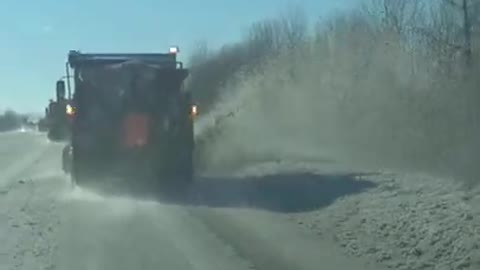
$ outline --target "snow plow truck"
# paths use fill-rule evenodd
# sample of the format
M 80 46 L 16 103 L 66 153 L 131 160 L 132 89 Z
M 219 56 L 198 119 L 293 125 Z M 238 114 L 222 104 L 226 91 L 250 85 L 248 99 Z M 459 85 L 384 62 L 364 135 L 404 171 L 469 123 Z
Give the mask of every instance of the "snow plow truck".
M 45 111 L 45 123 L 41 123 L 46 125 L 48 139 L 54 141 L 67 141 L 70 135 L 71 121 L 71 115 L 69 110 L 70 106 L 71 108 L 70 101 L 66 96 L 65 89 L 65 82 L 62 80 L 58 80 L 56 83 L 56 100 L 50 100 L 48 106 Z
M 67 64 L 73 71 L 72 77 L 74 88 L 71 111 L 73 116 L 71 141 L 63 150 L 62 164 L 64 171 L 70 173 L 73 184 L 80 186 L 101 182 L 107 179 L 126 180 L 121 183 L 146 184 L 189 184 L 193 179 L 193 158 L 194 138 L 193 125 L 196 109 L 191 100 L 191 94 L 185 91 L 183 85 L 188 73 L 182 62 L 177 61 L 178 48 L 174 47 L 167 53 L 82 53 L 78 51 L 70 51 Z

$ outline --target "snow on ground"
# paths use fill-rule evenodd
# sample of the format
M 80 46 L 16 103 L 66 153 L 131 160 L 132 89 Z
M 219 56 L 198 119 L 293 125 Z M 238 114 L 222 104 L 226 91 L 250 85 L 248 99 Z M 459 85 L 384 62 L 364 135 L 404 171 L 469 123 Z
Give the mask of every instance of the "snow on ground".
M 475 190 L 466 191 L 461 186 L 452 181 L 436 179 L 430 176 L 385 173 L 374 176 L 363 177 L 375 183 L 376 187 L 366 192 L 342 198 L 326 208 L 314 212 L 295 214 L 292 218 L 298 223 L 326 237 L 332 237 L 348 254 L 361 257 L 369 257 L 373 260 L 392 269 L 451 270 L 480 269 L 480 197 Z
M 375 183 L 374 187 L 338 198 L 332 203 L 313 211 L 292 213 L 288 213 L 291 219 L 306 229 L 315 231 L 319 236 L 332 239 L 350 256 L 366 257 L 392 269 L 405 270 L 480 270 L 480 194 L 479 189 L 466 190 L 456 182 L 417 174 L 393 173 L 385 172 L 380 174 L 358 176 L 357 180 L 367 180 Z M 10 169 L 20 170 L 20 166 L 28 169 L 20 174 L 6 173 L 13 180 L 0 189 L 0 204 L 6 207 L 0 208 L 0 221 L 6 231 L 0 232 L 0 242 L 4 243 L 0 248 L 0 269 L 53 269 L 55 264 L 47 254 L 54 254 L 57 247 L 55 236 L 60 220 L 57 209 L 58 191 L 51 187 L 66 185 L 66 181 L 56 173 L 45 169 L 58 167 L 60 147 L 55 144 L 50 144 L 49 151 L 43 153 L 43 146 L 34 151 L 40 156 L 52 157 L 38 163 L 30 156 Z M 304 162 L 290 163 L 280 163 L 276 162 L 252 168 L 250 174 L 262 174 L 288 172 L 292 170 L 300 170 L 325 174 L 351 173 L 354 168 L 327 161 L 322 164 L 308 164 Z
M 2 172 L 0 180 L 0 228 L 0 269 L 18 270 L 23 269 L 39 269 L 46 270 L 53 269 L 53 265 L 48 254 L 54 253 L 56 247 L 53 237 L 60 218 L 56 214 L 55 192 L 50 185 L 64 182 L 57 175 L 49 172 L 44 165 L 49 163 L 58 164 L 58 159 L 56 154 L 61 148 L 48 142 L 45 138 L 29 132 L 14 134 L 2 134 L 0 151 L 4 154 L 0 160 Z
M 2 254 L 5 255 L 1 259 L 0 269 L 53 269 L 53 265 L 48 255 L 54 253 L 55 244 L 52 240 L 54 231 L 58 224 L 59 218 L 54 214 L 56 205 L 51 193 L 46 190 L 42 190 L 40 185 L 31 179 L 23 179 L 11 185 L 8 194 L 4 194 L 0 201 L 5 207 L 2 208 L 1 217 L 6 220 L 7 225 L 6 230 L 1 232 L 3 242 Z

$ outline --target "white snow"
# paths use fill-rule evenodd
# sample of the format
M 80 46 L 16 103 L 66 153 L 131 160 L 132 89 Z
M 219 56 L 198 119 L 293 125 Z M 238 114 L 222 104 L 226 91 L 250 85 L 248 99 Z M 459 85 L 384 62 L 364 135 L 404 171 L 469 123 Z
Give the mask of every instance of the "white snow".
M 309 213 L 299 214 L 293 217 L 297 222 L 310 229 L 334 238 L 348 254 L 356 256 L 366 256 L 392 269 L 423 269 L 427 270 L 480 269 L 480 197 L 473 191 L 467 191 L 453 181 L 438 179 L 423 175 L 395 174 L 391 173 L 367 177 L 379 186 L 366 192 L 339 199 L 329 207 Z

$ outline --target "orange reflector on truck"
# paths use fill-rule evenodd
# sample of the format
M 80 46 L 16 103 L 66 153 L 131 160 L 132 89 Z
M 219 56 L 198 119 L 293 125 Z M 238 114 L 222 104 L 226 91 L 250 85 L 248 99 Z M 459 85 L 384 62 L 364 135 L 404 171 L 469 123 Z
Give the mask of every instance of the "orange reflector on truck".
M 148 141 L 149 129 L 149 120 L 147 116 L 148 115 L 136 113 L 133 113 L 126 116 L 124 123 L 124 143 L 127 147 L 131 147 L 142 146 L 146 145 Z

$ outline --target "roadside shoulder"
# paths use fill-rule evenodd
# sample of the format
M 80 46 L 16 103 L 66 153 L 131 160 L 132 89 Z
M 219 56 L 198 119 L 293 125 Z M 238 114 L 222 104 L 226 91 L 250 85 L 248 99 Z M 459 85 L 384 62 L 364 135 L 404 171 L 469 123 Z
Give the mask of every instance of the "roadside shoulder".
M 367 176 L 368 180 L 375 183 L 376 187 L 365 192 L 341 198 L 327 208 L 317 211 L 292 215 L 292 219 L 317 233 L 330 232 L 337 243 L 348 254 L 360 257 L 368 257 L 381 264 L 394 269 L 480 269 L 480 224 L 479 209 L 480 196 L 473 192 L 468 192 L 459 184 L 453 181 L 417 174 L 383 173 L 375 176 Z
M 324 237 L 320 237 L 314 233 L 300 228 L 287 220 L 286 216 L 265 211 L 246 209 L 224 209 L 198 208 L 191 212 L 199 218 L 219 236 L 232 245 L 240 255 L 249 258 L 254 264 L 257 269 L 273 269 L 277 270 L 286 269 L 317 269 L 342 270 L 346 269 L 371 270 L 381 269 L 359 258 L 355 258 L 342 253 L 340 249 L 335 246 L 334 242 Z

